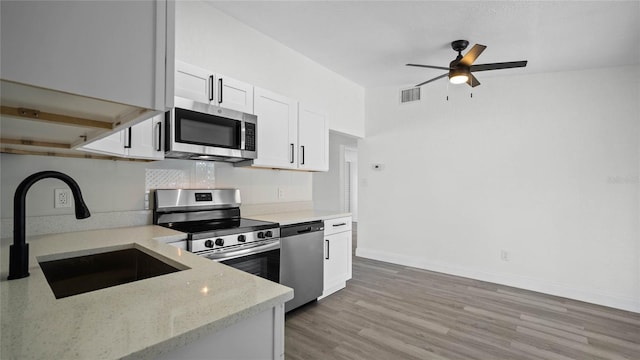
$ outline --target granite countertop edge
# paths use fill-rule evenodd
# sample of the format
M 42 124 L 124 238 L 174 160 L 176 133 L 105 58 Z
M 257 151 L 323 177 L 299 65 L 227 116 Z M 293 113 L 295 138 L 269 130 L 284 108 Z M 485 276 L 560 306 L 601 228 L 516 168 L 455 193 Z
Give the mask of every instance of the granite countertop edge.
M 151 358 L 171 351 L 211 333 L 216 332 L 293 298 L 293 291 L 286 287 L 209 260 L 167 244 L 185 239 L 187 234 L 153 225 L 135 227 L 97 230 L 29 237 L 27 241 L 30 245 L 30 277 L 7 282 L 8 266 L 8 245 L 11 239 L 2 239 L 0 277 L 2 326 L 0 358 L 40 358 L 46 354 L 68 358 Z M 139 247 L 156 253 L 161 257 L 185 266 L 183 271 L 60 299 L 55 299 L 37 262 L 37 257 L 64 254 L 95 253 L 128 246 Z M 132 332 L 122 341 L 122 333 L 127 330 Z M 70 345 L 61 339 L 78 339 Z M 82 315 L 79 327 L 77 315 Z

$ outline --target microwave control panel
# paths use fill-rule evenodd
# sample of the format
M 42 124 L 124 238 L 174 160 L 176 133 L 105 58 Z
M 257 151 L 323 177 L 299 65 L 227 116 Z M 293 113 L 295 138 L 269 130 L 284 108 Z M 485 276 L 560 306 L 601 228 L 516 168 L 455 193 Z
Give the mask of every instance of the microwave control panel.
M 245 123 L 245 150 L 250 151 L 256 151 L 256 125 L 252 123 Z

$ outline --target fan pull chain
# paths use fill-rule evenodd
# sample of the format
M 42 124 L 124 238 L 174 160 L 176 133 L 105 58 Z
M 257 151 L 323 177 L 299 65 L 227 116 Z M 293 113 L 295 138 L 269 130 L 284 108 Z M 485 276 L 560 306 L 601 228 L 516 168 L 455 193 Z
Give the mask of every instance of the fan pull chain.
M 449 101 L 449 94 L 448 96 L 449 91 L 449 87 L 450 85 L 448 81 L 447 82 L 447 87 L 446 85 L 447 92 L 446 101 Z

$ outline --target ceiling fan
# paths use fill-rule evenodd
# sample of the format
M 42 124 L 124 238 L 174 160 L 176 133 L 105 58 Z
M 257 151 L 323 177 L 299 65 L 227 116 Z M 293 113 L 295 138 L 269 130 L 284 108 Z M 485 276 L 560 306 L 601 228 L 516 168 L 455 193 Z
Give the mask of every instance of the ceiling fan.
M 463 57 L 462 51 L 466 49 L 469 43 L 467 40 L 457 40 L 450 43 L 453 50 L 458 52 L 457 58 L 450 62 L 449 67 L 445 67 L 416 64 L 405 64 L 409 66 L 448 70 L 449 72 L 416 85 L 416 87 L 429 83 L 444 77 L 448 76 L 451 83 L 457 84 L 468 83 L 472 88 L 481 84 L 472 73 L 478 71 L 482 71 L 524 67 L 527 65 L 527 60 L 521 61 L 494 63 L 473 65 L 478 56 L 487 48 L 483 45 L 475 44 Z

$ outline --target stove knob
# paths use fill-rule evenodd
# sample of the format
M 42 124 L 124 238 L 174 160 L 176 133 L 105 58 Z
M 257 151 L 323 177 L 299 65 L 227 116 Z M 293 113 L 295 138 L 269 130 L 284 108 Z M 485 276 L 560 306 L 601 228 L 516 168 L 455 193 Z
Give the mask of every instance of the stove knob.
M 224 240 L 225 239 L 219 238 L 215 240 L 215 245 L 219 246 L 223 246 L 224 244 Z
M 265 237 L 264 233 L 262 232 L 258 232 L 257 237 L 261 239 Z
M 273 236 L 272 231 L 266 231 L 265 234 L 266 237 L 271 237 Z
M 204 247 L 213 248 L 214 246 L 214 242 L 211 240 L 206 240 L 204 244 L 206 246 Z
M 246 240 L 246 239 L 245 235 L 239 235 L 237 239 L 238 242 L 245 242 Z

